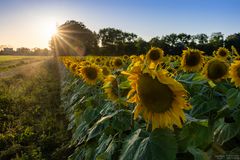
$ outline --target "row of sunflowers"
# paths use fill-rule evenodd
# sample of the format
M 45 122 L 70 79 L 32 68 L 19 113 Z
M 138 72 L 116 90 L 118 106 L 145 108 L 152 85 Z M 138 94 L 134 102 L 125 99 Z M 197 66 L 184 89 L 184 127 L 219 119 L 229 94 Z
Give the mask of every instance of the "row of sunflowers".
M 233 46 L 230 52 L 228 49 L 221 47 L 211 56 L 205 56 L 203 51 L 192 49 L 183 50 L 182 56 L 164 56 L 164 51 L 159 48 L 152 47 L 145 55 L 135 56 L 137 55 L 116 57 L 95 56 L 75 57 L 68 56 L 60 58 L 66 68 L 70 71 L 65 79 L 63 94 L 63 103 L 70 120 L 69 129 L 73 131 L 72 144 L 76 149 L 71 158 L 76 159 L 168 159 L 208 159 L 232 156 L 236 158 L 240 158 L 240 147 L 236 144 L 240 143 L 240 93 L 238 88 L 240 85 L 240 59 L 238 53 Z

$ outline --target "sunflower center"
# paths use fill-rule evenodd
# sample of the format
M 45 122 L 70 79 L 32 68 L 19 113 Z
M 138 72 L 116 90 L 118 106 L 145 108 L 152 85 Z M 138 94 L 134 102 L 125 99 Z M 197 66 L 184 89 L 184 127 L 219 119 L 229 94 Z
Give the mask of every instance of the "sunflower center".
M 172 107 L 172 103 L 174 98 L 174 95 L 171 89 L 167 85 L 160 82 L 156 79 L 154 79 L 148 74 L 144 74 L 140 76 L 137 82 L 138 86 L 137 89 L 140 100 L 141 103 L 150 111 L 160 113 L 164 112 L 168 110 Z
M 240 67 L 238 67 L 237 70 L 237 75 L 240 79 Z
M 113 79 L 111 83 L 112 87 L 112 94 L 115 94 L 113 95 L 118 96 L 118 83 L 116 79 Z
M 222 77 L 227 74 L 228 69 L 224 62 L 216 61 L 211 62 L 208 66 L 207 71 L 208 69 L 208 77 L 213 80 L 215 80 Z
M 186 55 L 186 65 L 189 66 L 193 66 L 198 65 L 201 59 L 201 58 L 200 54 L 195 52 L 191 52 L 191 54 Z
M 107 76 L 108 75 L 110 74 L 109 70 L 105 67 L 103 67 L 102 70 L 103 75 Z
M 154 61 L 159 59 L 160 57 L 160 53 L 156 50 L 152 50 L 149 54 L 149 58 Z
M 114 62 L 115 66 L 120 67 L 122 64 L 122 60 L 120 59 L 116 59 Z
M 85 73 L 88 78 L 88 79 L 93 80 L 95 80 L 96 79 L 98 74 L 96 69 L 91 67 L 87 67 L 85 70 Z
M 226 51 L 222 50 L 219 52 L 219 54 L 220 56 L 225 57 L 227 55 Z

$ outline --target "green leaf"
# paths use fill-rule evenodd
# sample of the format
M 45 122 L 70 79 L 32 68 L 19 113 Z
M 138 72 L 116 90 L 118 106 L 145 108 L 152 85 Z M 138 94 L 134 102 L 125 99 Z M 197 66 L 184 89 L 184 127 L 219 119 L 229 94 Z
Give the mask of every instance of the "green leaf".
M 147 137 L 148 136 L 146 132 L 140 129 L 137 130 L 129 137 L 128 138 L 125 142 L 125 143 L 123 147 L 122 154 L 121 154 L 119 159 L 122 160 L 132 160 L 134 158 L 137 148 L 138 150 L 139 145 L 143 139 Z
M 103 117 L 98 121 L 96 122 L 92 128 L 90 128 L 89 133 L 87 140 L 88 141 L 93 138 L 94 138 L 102 133 L 103 130 L 109 126 L 110 122 L 110 119 L 113 117 L 110 115 L 108 116 Z
M 238 107 L 240 104 L 240 91 L 239 93 L 238 89 L 233 88 L 229 90 L 228 91 L 226 94 L 227 102 L 230 108 Z
M 112 124 L 113 129 L 114 129 L 120 132 L 130 129 L 130 123 L 128 122 L 131 122 L 131 112 L 126 110 L 122 110 L 124 111 L 120 112 L 113 117 Z
M 142 140 L 136 152 L 135 153 L 133 160 L 147 160 L 145 159 L 152 160 L 175 160 L 177 151 L 177 147 L 176 140 L 174 136 L 170 131 L 162 129 L 156 129 L 151 133 L 150 137 L 148 137 Z
M 237 135 L 240 131 L 240 124 L 239 126 L 240 121 L 237 121 L 233 123 L 224 123 L 223 118 L 218 125 L 214 133 L 214 138 L 218 143 L 222 144 L 226 142 Z
M 217 99 L 213 99 L 208 101 L 200 95 L 196 95 L 198 96 L 193 96 L 190 101 L 192 105 L 193 108 L 192 109 L 190 112 L 191 115 L 198 118 L 199 117 L 211 111 L 212 110 L 217 109 L 219 106 L 219 101 Z
M 187 150 L 194 156 L 194 160 L 208 160 L 211 158 L 208 157 L 207 153 L 198 148 L 192 147 L 188 147 Z
M 128 80 L 125 81 L 120 83 L 118 87 L 121 89 L 129 89 L 131 86 Z
M 206 127 L 195 122 L 190 122 L 192 123 L 189 123 L 185 126 L 184 126 L 179 134 L 178 140 L 179 148 L 182 151 L 186 151 L 187 147 L 192 146 L 198 147 L 204 149 L 210 144 L 212 140 L 212 136 L 211 132 L 208 127 Z
M 103 134 L 100 139 L 101 141 L 101 142 L 98 146 L 96 150 L 96 155 L 98 155 L 104 152 L 107 148 L 112 139 L 112 136 L 111 135 L 107 137 L 105 134 Z

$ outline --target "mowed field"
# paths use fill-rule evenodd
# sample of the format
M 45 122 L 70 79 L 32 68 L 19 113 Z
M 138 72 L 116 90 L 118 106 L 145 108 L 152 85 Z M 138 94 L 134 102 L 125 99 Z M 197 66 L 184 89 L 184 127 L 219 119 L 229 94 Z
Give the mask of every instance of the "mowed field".
M 17 159 L 30 159 L 34 160 L 43 159 L 59 159 L 69 155 L 64 153 L 65 149 L 65 142 L 68 142 L 69 137 L 66 129 L 66 124 L 65 117 L 61 108 L 60 107 L 60 76 L 58 70 L 58 63 L 53 57 L 21 56 L 0 56 L 0 160 Z M 57 148 L 61 150 L 59 153 Z
M 32 63 L 37 62 L 48 59 L 49 58 L 51 57 L 45 56 L 0 56 L 0 72 L 9 70 L 10 69 L 20 66 Z

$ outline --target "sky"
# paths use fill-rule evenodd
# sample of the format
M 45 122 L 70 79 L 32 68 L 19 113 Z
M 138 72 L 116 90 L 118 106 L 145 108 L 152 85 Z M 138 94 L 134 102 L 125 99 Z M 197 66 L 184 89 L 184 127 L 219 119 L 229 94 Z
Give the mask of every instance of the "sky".
M 82 22 L 91 30 L 97 32 L 101 29 L 107 27 L 117 28 L 127 32 L 132 32 L 136 34 L 147 41 L 156 36 L 161 36 L 172 33 L 182 33 L 193 34 L 204 33 L 208 35 L 214 32 L 221 32 L 226 36 L 231 34 L 240 32 L 240 23 L 239 19 L 240 15 L 240 0 L 0 0 L 0 45 L 7 45 L 14 48 L 22 47 L 35 48 L 33 47 L 48 48 L 51 35 L 56 25 L 60 25 L 69 20 L 74 20 Z

